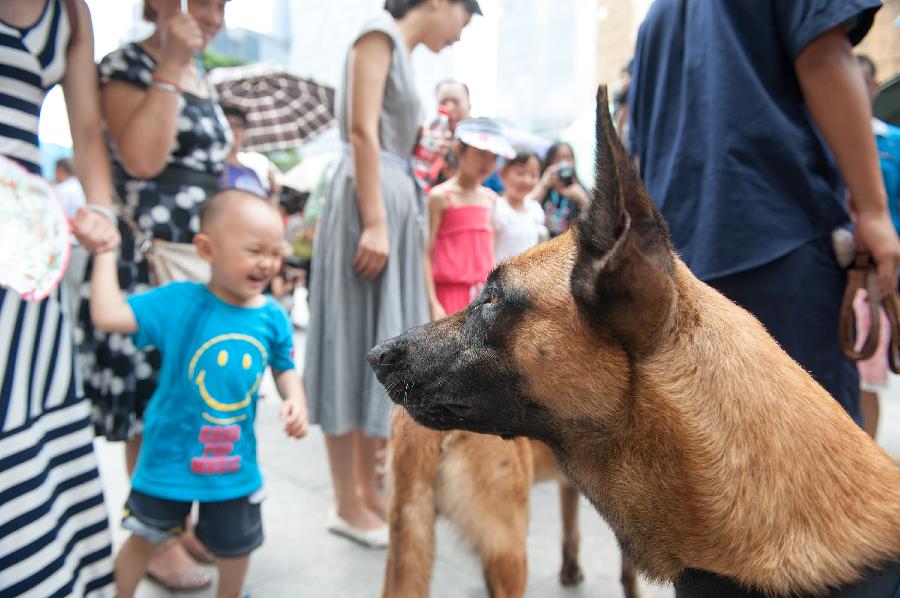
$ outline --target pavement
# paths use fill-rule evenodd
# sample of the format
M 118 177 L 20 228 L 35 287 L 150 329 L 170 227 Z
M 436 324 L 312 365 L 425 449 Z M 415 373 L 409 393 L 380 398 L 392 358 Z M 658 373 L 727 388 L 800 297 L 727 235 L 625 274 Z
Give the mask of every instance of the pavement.
M 364 598 L 381 596 L 386 551 L 367 549 L 325 531 L 325 519 L 333 498 L 323 437 L 317 427 L 301 441 L 286 438 L 277 419 L 279 399 L 270 380 L 263 388 L 264 398 L 259 402 L 256 428 L 261 462 L 265 477 L 267 497 L 262 506 L 266 541 L 252 556 L 244 591 L 254 598 L 332 597 Z M 561 559 L 561 530 L 557 487 L 547 482 L 532 489 L 532 514 L 528 537 L 529 577 L 526 598 L 617 598 L 623 595 L 619 581 L 620 555 L 612 532 L 585 500 L 581 499 L 581 563 L 586 579 L 576 588 L 563 588 L 557 580 Z M 440 520 L 437 531 L 437 551 L 431 585 L 432 598 L 487 598 L 479 560 L 470 552 L 446 521 Z M 120 512 L 129 488 L 125 470 L 123 445 L 98 439 L 96 444 L 116 549 L 127 537 L 119 525 Z M 900 378 L 893 378 L 881 401 L 881 421 L 878 440 L 891 455 L 900 456 Z M 205 598 L 215 596 L 214 585 L 204 591 L 172 593 L 146 578 L 137 589 L 137 598 Z M 670 586 L 654 585 L 641 580 L 644 598 L 671 598 L 674 594 Z M 297 347 L 302 350 L 305 340 L 298 334 Z

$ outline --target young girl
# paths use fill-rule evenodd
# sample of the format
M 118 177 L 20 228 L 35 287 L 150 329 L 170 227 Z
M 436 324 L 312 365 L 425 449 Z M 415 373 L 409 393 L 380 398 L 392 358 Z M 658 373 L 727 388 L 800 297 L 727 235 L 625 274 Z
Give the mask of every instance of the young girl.
M 540 203 L 535 200 L 533 192 L 540 176 L 541 162 L 537 155 L 527 149 L 518 149 L 514 158 L 506 161 L 500 169 L 500 177 L 504 187 L 503 195 L 497 201 L 494 214 L 495 235 L 494 239 L 496 263 L 500 263 L 527 250 L 549 236 L 544 225 L 545 215 Z
M 425 262 L 431 316 L 435 320 L 465 308 L 480 291 L 494 265 L 492 214 L 497 194 L 480 184 L 495 168 L 498 154 L 511 159 L 516 155 L 509 143 L 503 138 L 497 125 L 489 119 L 466 119 L 459 123 L 455 132 L 454 150 L 458 158 L 458 170 L 448 181 L 433 188 L 428 199 L 430 236 L 429 249 Z

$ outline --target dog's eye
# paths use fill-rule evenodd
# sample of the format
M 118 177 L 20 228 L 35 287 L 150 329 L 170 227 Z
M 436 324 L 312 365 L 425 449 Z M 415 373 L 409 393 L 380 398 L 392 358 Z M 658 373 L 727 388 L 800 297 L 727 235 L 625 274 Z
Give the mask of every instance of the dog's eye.
M 484 290 L 481 294 L 472 304 L 471 309 L 473 313 L 477 312 L 481 309 L 495 305 L 499 302 L 499 295 L 494 291 Z

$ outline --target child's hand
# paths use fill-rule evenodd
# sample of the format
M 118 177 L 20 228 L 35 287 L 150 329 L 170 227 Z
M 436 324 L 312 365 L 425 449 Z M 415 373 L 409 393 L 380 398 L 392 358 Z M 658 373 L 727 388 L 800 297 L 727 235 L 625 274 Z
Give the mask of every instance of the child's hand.
M 447 314 L 445 310 L 439 301 L 430 301 L 430 313 L 432 321 L 440 320 L 447 316 Z
M 301 438 L 305 437 L 308 431 L 308 414 L 306 405 L 304 400 L 300 398 L 293 398 L 285 401 L 280 410 L 279 418 L 284 424 L 284 429 L 287 435 L 294 438 Z
M 558 164 L 554 164 L 547 167 L 540 179 L 538 185 L 544 189 L 548 190 L 556 187 L 559 182 L 559 177 L 558 172 L 559 168 Z
M 97 213 L 81 208 L 72 220 L 73 233 L 81 245 L 94 254 L 100 254 L 116 248 L 120 242 L 120 237 L 117 227 L 107 218 Z

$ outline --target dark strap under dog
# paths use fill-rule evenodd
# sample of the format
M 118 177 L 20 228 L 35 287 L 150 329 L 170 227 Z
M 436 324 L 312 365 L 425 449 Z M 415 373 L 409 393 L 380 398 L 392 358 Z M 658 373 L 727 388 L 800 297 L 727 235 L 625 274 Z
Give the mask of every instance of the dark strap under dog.
M 676 598 L 773 598 L 772 595 L 753 590 L 748 590 L 730 578 L 706 571 L 694 569 L 686 569 L 674 584 Z M 900 598 L 900 561 L 877 571 L 871 573 L 857 583 L 843 586 L 816 598 Z M 810 595 L 794 595 L 789 598 L 814 598 Z

